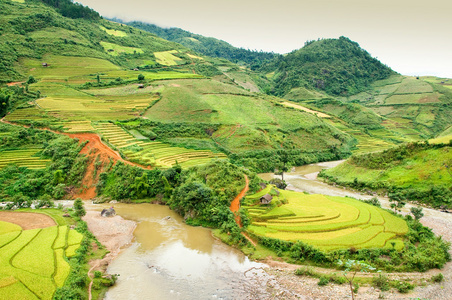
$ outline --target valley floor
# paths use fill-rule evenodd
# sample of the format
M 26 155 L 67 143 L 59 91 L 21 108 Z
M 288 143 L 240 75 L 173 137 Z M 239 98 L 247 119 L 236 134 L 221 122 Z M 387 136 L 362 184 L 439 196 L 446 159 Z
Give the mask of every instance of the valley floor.
M 257 299 L 351 299 L 350 292 L 348 285 L 329 284 L 323 287 L 317 285 L 318 279 L 305 276 L 295 276 L 294 271 L 301 266 L 276 261 L 270 258 L 265 262 L 268 267 L 257 276 L 250 273 L 245 276 L 249 279 L 240 283 L 249 291 L 249 295 L 244 296 L 243 300 L 250 296 Z M 126 246 L 133 240 L 133 231 L 136 226 L 135 222 L 125 220 L 119 216 L 111 218 L 101 218 L 98 208 L 93 205 L 86 205 L 87 215 L 83 218 L 88 224 L 89 228 L 101 243 L 105 245 L 110 252 L 104 260 L 93 262 L 92 265 L 104 269 L 119 253 L 121 248 Z M 373 287 L 361 287 L 355 299 L 383 299 L 405 299 L 451 299 L 452 291 L 452 261 L 441 270 L 434 270 L 424 273 L 403 274 L 403 277 L 425 279 L 441 272 L 444 276 L 444 281 L 439 284 L 429 284 L 425 287 L 419 286 L 412 292 L 408 294 L 401 294 L 393 291 L 382 292 Z M 420 220 L 424 225 L 432 228 L 435 234 L 442 235 L 446 241 L 452 242 L 452 232 L 447 228 L 452 228 L 452 215 L 429 209 L 424 208 L 425 216 Z M 397 278 L 398 274 L 391 274 L 392 278 Z M 322 268 L 317 270 L 322 273 Z M 323 270 L 324 273 L 331 270 Z M 409 211 L 409 207 L 404 210 Z

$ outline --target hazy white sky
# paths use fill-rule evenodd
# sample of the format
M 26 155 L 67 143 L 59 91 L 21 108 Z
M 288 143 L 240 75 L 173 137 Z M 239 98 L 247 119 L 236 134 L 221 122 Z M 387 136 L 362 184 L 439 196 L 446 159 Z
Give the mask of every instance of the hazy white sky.
M 94 9 L 106 17 L 117 17 L 127 21 L 137 20 L 155 24 L 165 27 L 178 27 L 194 33 L 221 39 L 235 46 L 256 50 L 273 51 L 279 53 L 286 53 L 302 47 L 305 41 L 321 38 L 336 38 L 343 35 L 357 42 L 372 55 L 396 71 L 405 75 L 432 75 L 452 78 L 452 16 L 452 0 L 446 0 L 257 0 L 172 0 L 166 1 L 158 0 L 76 0 Z

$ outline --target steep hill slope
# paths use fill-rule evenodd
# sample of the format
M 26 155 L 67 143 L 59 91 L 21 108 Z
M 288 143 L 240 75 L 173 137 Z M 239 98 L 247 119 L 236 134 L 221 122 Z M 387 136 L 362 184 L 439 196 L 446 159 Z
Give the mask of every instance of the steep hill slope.
M 312 114 L 279 105 L 277 99 L 252 92 L 259 91 L 252 78 L 253 74 L 226 60 L 201 56 L 179 44 L 170 42 L 135 28 L 101 19 L 63 17 L 56 9 L 37 2 L 21 3 L 5 1 L 0 4 L 2 19 L 1 51 L 9 54 L 2 57 L 2 82 L 12 84 L 16 81 L 28 81 L 19 86 L 3 87 L 0 93 L 5 98 L 8 114 L 5 121 L 74 132 L 95 132 L 101 134 L 106 142 L 125 157 L 147 165 L 167 167 L 184 160 L 186 167 L 213 157 L 224 157 L 223 152 L 238 162 L 258 170 L 272 171 L 280 162 L 279 151 L 288 151 L 293 165 L 347 156 L 354 144 L 354 139 Z M 148 119 L 153 122 L 150 129 L 157 134 L 141 134 L 129 118 Z M 169 134 L 167 124 L 178 123 L 179 130 Z M 205 128 L 204 132 L 191 135 L 194 129 Z
M 275 88 L 274 93 L 279 96 L 284 96 L 294 89 L 302 87 L 322 91 L 328 94 L 336 96 L 341 95 L 352 95 L 364 90 L 372 83 L 377 80 L 386 78 L 395 73 L 391 69 L 372 57 L 356 43 L 345 37 L 341 37 L 338 39 L 325 39 L 307 42 L 303 48 L 294 51 L 283 57 L 280 57 L 267 65 L 262 67 L 262 71 L 266 72 L 273 80 Z
M 256 69 L 263 64 L 281 55 L 275 53 L 252 50 L 235 47 L 224 41 L 211 37 L 207 37 L 189 32 L 179 28 L 163 28 L 153 24 L 145 23 L 136 21 L 124 23 L 122 20 L 114 19 L 116 21 L 155 34 L 160 37 L 170 41 L 176 42 L 201 54 L 212 57 L 224 58 L 235 63 L 245 63 L 252 69 Z

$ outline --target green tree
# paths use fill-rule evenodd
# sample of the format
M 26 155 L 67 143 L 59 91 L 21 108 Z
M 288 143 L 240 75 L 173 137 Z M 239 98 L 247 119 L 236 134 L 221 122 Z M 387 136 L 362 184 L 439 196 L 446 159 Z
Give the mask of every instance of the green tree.
M 76 216 L 81 217 L 87 214 L 84 208 L 83 201 L 79 198 L 77 198 L 74 202 L 74 212 Z
M 284 172 L 286 172 L 290 170 L 290 157 L 287 151 L 285 150 L 279 150 L 278 149 L 277 154 L 279 157 L 280 161 L 277 168 L 278 172 L 274 172 L 276 173 L 274 174 L 281 175 L 281 180 L 284 181 Z
M 9 102 L 11 95 L 5 92 L 0 90 L 0 117 L 3 117 L 7 112 L 9 104 Z
M 25 82 L 28 84 L 32 84 L 37 82 L 37 80 L 31 75 L 27 78 L 29 79 Z
M 148 178 L 147 173 L 142 173 L 144 174 L 140 177 L 135 177 L 134 183 L 133 183 L 131 187 L 132 189 L 132 197 L 139 199 L 146 197 L 148 194 L 148 190 L 150 186 L 148 183 Z
M 54 173 L 53 183 L 56 185 L 63 183 L 64 183 L 64 179 L 63 172 L 62 170 L 56 170 Z
M 410 211 L 413 215 L 415 219 L 416 220 L 420 220 L 424 215 L 422 211 L 423 209 L 420 207 L 412 207 L 411 206 Z
M 354 280 L 358 272 L 366 272 L 373 271 L 376 269 L 375 268 L 363 262 L 356 260 L 352 260 L 350 259 L 344 262 L 341 260 L 338 261 L 337 264 L 339 267 L 344 268 L 343 275 L 346 280 L 349 284 L 351 292 L 352 298 L 354 300 L 355 298 L 354 294 L 357 292 L 357 288 L 354 287 Z
M 138 76 L 138 80 L 141 81 L 142 81 L 146 78 L 145 77 L 143 74 L 139 74 Z

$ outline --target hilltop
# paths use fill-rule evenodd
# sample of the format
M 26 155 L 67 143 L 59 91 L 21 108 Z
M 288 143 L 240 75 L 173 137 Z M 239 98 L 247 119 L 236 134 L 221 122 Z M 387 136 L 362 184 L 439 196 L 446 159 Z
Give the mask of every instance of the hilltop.
M 372 83 L 377 80 L 384 79 L 396 73 L 373 57 L 356 43 L 345 37 L 341 37 L 338 39 L 324 39 L 306 42 L 305 46 L 273 61 L 262 67 L 261 71 L 265 72 L 270 77 L 274 84 L 274 94 L 280 96 L 284 96 L 296 88 L 306 88 L 323 92 L 333 96 L 348 95 L 352 95 L 364 90 Z

